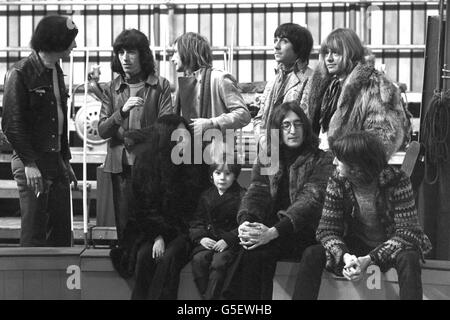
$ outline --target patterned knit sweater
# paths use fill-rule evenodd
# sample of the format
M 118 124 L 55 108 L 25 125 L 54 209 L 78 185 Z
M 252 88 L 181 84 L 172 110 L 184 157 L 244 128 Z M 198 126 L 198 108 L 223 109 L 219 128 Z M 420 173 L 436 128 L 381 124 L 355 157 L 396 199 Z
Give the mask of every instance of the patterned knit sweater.
M 399 252 L 408 249 L 418 250 L 422 256 L 431 250 L 431 242 L 423 232 L 418 220 L 418 216 L 410 180 L 402 170 L 388 166 L 379 174 L 375 203 L 376 211 L 389 239 L 369 252 L 373 262 L 379 266 L 384 272 L 391 266 Z M 338 274 L 342 271 L 342 256 L 349 251 L 343 240 L 346 230 L 354 216 L 357 204 L 351 184 L 348 179 L 341 177 L 336 170 L 329 179 L 326 194 L 322 215 L 315 237 L 325 246 L 327 258 L 326 268 Z

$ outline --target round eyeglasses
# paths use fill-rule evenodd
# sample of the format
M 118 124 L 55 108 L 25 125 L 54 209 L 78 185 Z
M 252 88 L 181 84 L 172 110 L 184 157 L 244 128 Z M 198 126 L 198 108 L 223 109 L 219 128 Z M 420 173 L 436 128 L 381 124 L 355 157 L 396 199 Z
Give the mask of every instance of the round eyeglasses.
M 281 127 L 284 131 L 288 132 L 290 131 L 292 126 L 294 126 L 295 129 L 299 129 L 304 124 L 299 120 L 297 120 L 293 122 L 285 121 L 282 122 Z

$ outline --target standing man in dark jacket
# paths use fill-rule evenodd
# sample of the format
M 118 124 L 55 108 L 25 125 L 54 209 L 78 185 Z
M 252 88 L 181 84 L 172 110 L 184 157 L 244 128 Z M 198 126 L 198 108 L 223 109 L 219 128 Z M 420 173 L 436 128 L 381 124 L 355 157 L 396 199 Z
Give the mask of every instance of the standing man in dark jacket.
M 21 246 L 71 246 L 70 195 L 70 182 L 77 183 L 73 170 L 69 162 L 71 155 L 68 141 L 67 126 L 67 93 L 62 71 L 58 63 L 59 60 L 69 55 L 72 49 L 76 47 L 75 38 L 78 32 L 76 25 L 69 18 L 61 16 L 47 16 L 40 21 L 31 39 L 32 54 L 16 63 L 6 74 L 4 91 L 2 128 L 14 150 L 11 163 L 13 176 L 18 185 L 21 213 Z

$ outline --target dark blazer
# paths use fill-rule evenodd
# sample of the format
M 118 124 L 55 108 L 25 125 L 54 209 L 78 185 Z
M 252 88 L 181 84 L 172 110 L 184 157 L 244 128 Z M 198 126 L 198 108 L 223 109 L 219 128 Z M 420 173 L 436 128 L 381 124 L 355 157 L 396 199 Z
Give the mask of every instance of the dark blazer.
M 25 165 L 38 160 L 43 152 L 55 152 L 58 145 L 58 124 L 57 103 L 53 88 L 52 70 L 45 67 L 37 53 L 33 51 L 29 56 L 21 60 L 12 66 L 5 76 L 5 82 L 3 102 L 2 129 L 15 152 Z M 56 64 L 62 109 L 64 118 L 62 134 L 60 143 L 61 147 L 61 155 L 64 160 L 69 160 L 71 156 L 68 140 L 67 129 L 67 103 L 68 93 L 64 82 L 63 73 L 60 66 Z
M 223 239 L 231 248 L 239 244 L 237 227 L 238 228 L 236 217 L 241 199 L 244 195 L 246 190 L 240 186 L 236 180 L 231 187 L 220 197 L 216 187 L 214 186 L 205 191 L 200 198 L 198 207 L 190 226 L 190 237 L 196 247 L 194 248 L 193 255 L 202 250 L 206 250 L 200 243 L 201 238 L 208 237 L 217 241 Z

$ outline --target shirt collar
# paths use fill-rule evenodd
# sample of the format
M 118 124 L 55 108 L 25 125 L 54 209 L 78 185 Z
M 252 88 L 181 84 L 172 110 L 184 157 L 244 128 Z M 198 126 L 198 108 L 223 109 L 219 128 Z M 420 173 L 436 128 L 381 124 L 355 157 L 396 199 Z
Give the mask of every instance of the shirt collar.
M 275 68 L 275 73 L 277 74 L 280 72 L 284 73 L 285 75 L 293 71 L 297 73 L 297 72 L 305 70 L 308 64 L 307 62 L 303 62 L 299 59 L 297 59 L 294 63 L 294 64 L 288 67 L 281 63 L 277 64 L 279 65 Z
M 42 60 L 37 52 L 33 50 L 30 56 L 32 62 L 37 74 L 40 75 L 47 71 L 45 70 L 51 70 L 45 66 Z M 58 72 L 58 69 L 56 65 L 56 69 Z
M 151 86 L 156 86 L 158 83 L 158 78 L 156 75 L 150 74 L 145 81 L 145 84 Z M 128 86 L 128 85 L 122 76 L 120 76 L 119 75 L 118 80 L 115 86 L 115 91 L 118 92 L 122 89 L 123 86 Z

